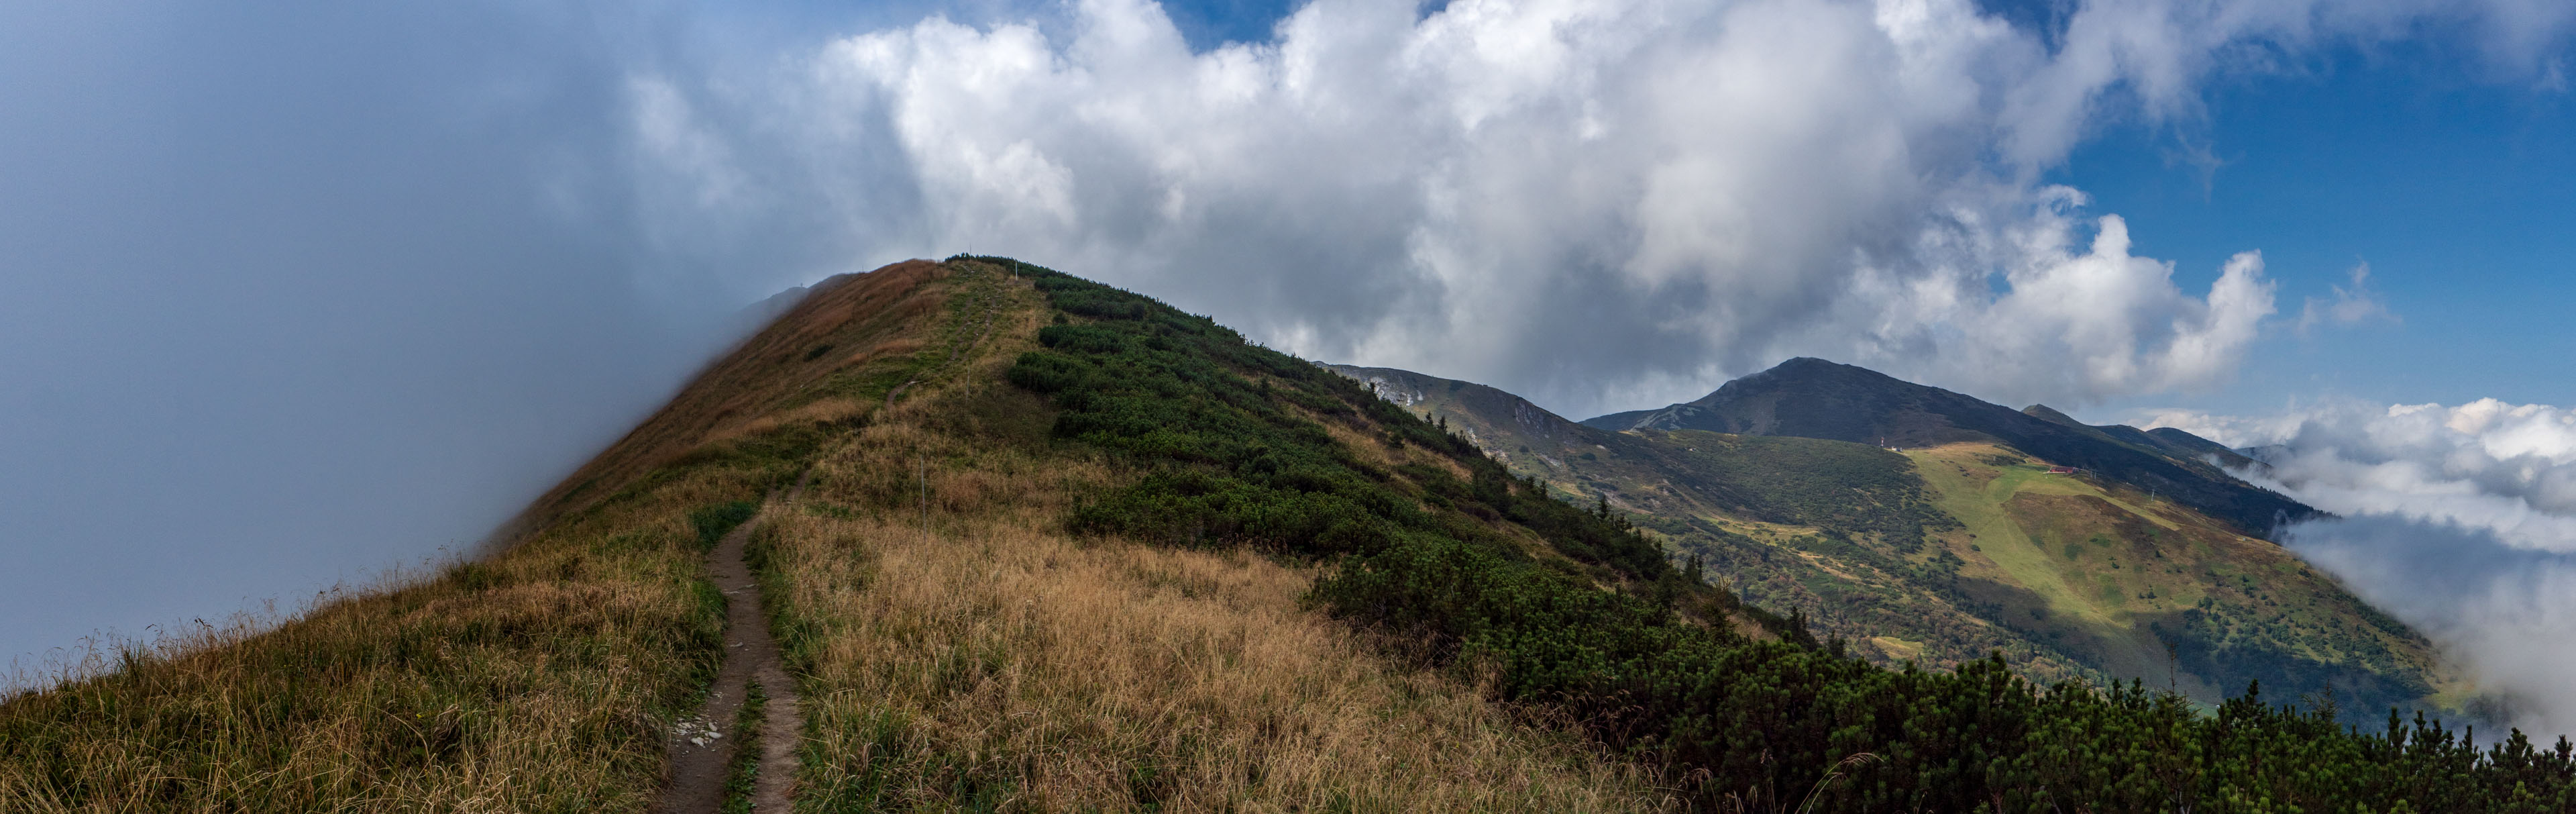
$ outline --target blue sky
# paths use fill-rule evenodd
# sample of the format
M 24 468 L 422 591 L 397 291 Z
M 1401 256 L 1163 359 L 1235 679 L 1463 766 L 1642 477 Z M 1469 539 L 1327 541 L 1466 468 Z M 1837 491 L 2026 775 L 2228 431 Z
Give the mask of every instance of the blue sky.
M 2238 385 L 2196 401 L 2212 409 L 2247 411 L 2279 406 L 2283 399 L 2338 394 L 2378 401 L 2459 403 L 2489 396 L 2516 403 L 2576 403 L 2576 335 L 2568 319 L 2576 298 L 2576 109 L 2564 88 L 2490 76 L 2455 53 L 2418 44 L 2365 53 L 2347 47 L 2283 72 L 2220 83 L 2209 92 L 2207 120 L 2168 128 L 2132 123 L 2111 128 L 2050 176 L 2091 193 L 2097 208 L 2126 216 L 2144 253 L 2175 260 L 2182 275 L 2205 276 L 2234 251 L 2261 248 L 2291 308 L 2304 296 L 2324 296 L 2356 264 L 2365 262 L 2396 319 L 2302 336 L 2281 336 L 2250 357 Z M 2208 173 L 2178 157 L 2203 150 L 2221 163 Z
M 1298 4 L 1284 0 L 1207 0 L 1203 2 L 1168 3 L 1164 6 L 1176 27 L 1194 49 L 1203 51 L 1230 42 L 1261 42 L 1271 39 L 1275 22 L 1294 10 Z

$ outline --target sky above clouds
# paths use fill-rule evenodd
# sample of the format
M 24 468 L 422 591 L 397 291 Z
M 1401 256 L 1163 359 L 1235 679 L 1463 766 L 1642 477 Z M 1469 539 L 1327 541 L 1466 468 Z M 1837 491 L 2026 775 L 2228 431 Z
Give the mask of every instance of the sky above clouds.
M 0 0 L 0 267 L 0 548 L 34 567 L 0 570 L 1 662 L 88 634 L 210 616 L 467 545 L 650 408 L 741 329 L 739 306 L 833 273 L 961 252 L 1006 254 L 1151 293 L 1308 358 L 1402 367 L 1505 387 L 1574 418 L 1683 400 L 1793 355 L 1825 356 L 2014 405 L 2043 401 L 2096 420 L 2159 421 L 2301 450 L 2284 488 L 2356 518 L 2457 530 L 2496 551 L 2567 553 L 2529 538 L 2575 514 L 2554 457 L 2495 453 L 2491 431 L 2447 429 L 2399 444 L 2386 428 L 2499 400 L 2564 424 L 2576 339 L 2563 325 L 2576 246 L 2576 114 L 2566 102 L 2576 7 L 2556 0 L 1688 0 L 1041 2 L 427 4 L 403 9 L 294 3 L 73 5 Z M 2399 562 L 2389 537 L 2302 530 L 2301 541 L 2346 561 Z

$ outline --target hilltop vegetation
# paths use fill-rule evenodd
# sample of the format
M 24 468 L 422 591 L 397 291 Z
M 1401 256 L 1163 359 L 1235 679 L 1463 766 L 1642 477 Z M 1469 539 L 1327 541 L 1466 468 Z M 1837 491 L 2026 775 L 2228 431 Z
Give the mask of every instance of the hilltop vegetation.
M 2035 685 L 1995 658 L 1943 669 L 1879 667 L 1711 582 L 1738 583 L 1727 564 L 1676 557 L 1607 500 L 1572 502 L 1555 482 L 1514 473 L 1470 441 L 1339 376 L 1138 295 L 999 257 L 896 266 L 826 284 L 530 511 L 521 543 L 427 583 L 329 608 L 285 630 L 174 655 L 0 707 L 0 804 L 32 810 L 227 810 L 244 789 L 270 789 L 262 809 L 640 810 L 653 795 L 657 749 L 715 662 L 723 601 L 694 570 L 703 542 L 748 523 L 751 557 L 805 707 L 797 781 L 799 810 L 1648 810 L 1683 806 L 1734 811 L 2558 811 L 2576 803 L 2576 756 L 2513 738 L 2489 750 L 2422 719 L 2366 733 L 2339 727 L 2333 710 L 2273 706 L 2251 693 L 2203 715 L 2184 699 L 2135 686 Z M 1927 569 L 1964 530 L 1914 522 L 1948 499 L 1938 484 L 1872 469 L 1893 452 L 1674 432 L 1684 443 L 1594 449 L 1597 459 L 1661 453 L 1727 484 L 1749 532 L 1807 529 L 1819 545 L 1920 547 L 1901 562 Z M 1720 443 L 1770 445 L 1812 457 L 1793 471 L 1730 459 Z M 1821 473 L 1837 467 L 1863 487 L 1843 495 Z

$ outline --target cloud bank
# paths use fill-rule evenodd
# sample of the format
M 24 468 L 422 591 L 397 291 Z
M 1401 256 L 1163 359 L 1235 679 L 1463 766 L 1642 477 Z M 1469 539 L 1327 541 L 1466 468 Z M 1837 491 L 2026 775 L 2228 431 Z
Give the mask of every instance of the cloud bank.
M 2364 598 L 2433 636 L 2471 669 L 2483 688 L 2504 696 L 2524 729 L 2551 735 L 2576 732 L 2576 691 L 2567 678 L 2576 667 L 2576 411 L 2544 405 L 2516 405 L 2485 399 L 2458 406 L 2337 403 L 2255 421 L 2172 414 L 2162 425 L 2215 433 L 2227 443 L 2256 446 L 2270 471 L 2249 475 L 2342 518 L 2299 523 L 2283 531 L 2283 543 L 2342 580 Z
M 2191 123 L 2200 88 L 2215 73 L 2271 70 L 2305 50 L 2446 30 L 2481 46 L 2500 74 L 2536 73 L 2569 17 L 2562 5 L 2534 2 L 2085 2 L 2040 25 L 2017 25 L 1966 0 L 1458 1 L 1426 14 L 1411 0 L 1315 0 L 1279 23 L 1274 40 L 1193 53 L 1159 6 L 1144 0 L 1079 0 L 1049 16 L 968 24 L 941 17 L 837 40 L 765 77 L 648 109 L 724 108 L 754 116 L 651 116 L 639 125 L 670 146 L 662 170 L 718 209 L 761 174 L 823 187 L 807 201 L 851 224 L 870 257 L 1003 252 L 1154 292 L 1305 356 L 1406 367 L 1497 384 L 1574 415 L 1672 402 L 1791 355 L 1828 356 L 2002 400 L 2082 404 L 2122 395 L 2221 386 L 2277 309 L 2260 256 L 2248 251 L 2217 269 L 2185 269 L 2135 254 L 2123 221 L 2085 210 L 2081 192 L 2034 181 L 2088 134 L 2116 122 Z M 746 155 L 791 156 L 794 171 L 760 169 Z
M 147 627 L 222 617 L 279 597 L 284 611 L 334 582 L 364 583 L 385 568 L 468 547 L 656 404 L 728 337 L 730 310 L 784 284 L 756 279 L 772 257 L 743 251 L 738 282 L 652 244 L 624 158 L 636 151 L 623 89 L 629 66 L 681 21 L 645 12 L 458 2 L 402 6 L 0 3 L 0 178 L 0 518 L 0 668 L 35 665 L 93 632 L 148 637 Z

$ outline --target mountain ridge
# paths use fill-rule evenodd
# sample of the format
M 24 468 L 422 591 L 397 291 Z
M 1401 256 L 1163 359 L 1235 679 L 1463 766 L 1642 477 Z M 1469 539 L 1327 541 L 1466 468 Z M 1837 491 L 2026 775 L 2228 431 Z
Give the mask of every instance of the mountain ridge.
M 1911 658 L 1942 666 L 2002 649 L 2012 664 L 2035 674 L 2100 681 L 2153 676 L 2209 701 L 2255 677 L 2272 687 L 2328 688 L 2381 703 L 2457 691 L 2422 636 L 2395 624 L 2280 548 L 2159 491 L 2092 471 L 2052 475 L 2064 462 L 2034 455 L 1918 405 L 1969 397 L 1899 381 L 1871 399 L 1799 399 L 1796 380 L 1818 372 L 1869 382 L 1897 381 L 1864 369 L 1809 359 L 1730 383 L 1697 404 L 1634 413 L 1623 423 L 1567 422 L 1503 390 L 1396 369 L 1329 366 L 1396 403 L 1442 422 L 1521 474 L 1552 484 L 1561 497 L 1629 510 L 1684 552 L 1707 558 L 1747 600 L 1804 613 L 1823 632 L 1853 637 L 1860 652 L 1888 664 Z M 2198 458 L 2215 444 L 2184 433 L 2088 426 L 2043 405 L 2017 411 L 1981 402 L 1975 414 L 2058 428 L 2064 438 L 2135 455 L 2154 443 L 2176 470 L 2197 476 L 2215 468 Z M 2271 594 L 2247 592 L 2223 573 L 2276 571 L 2287 594 L 2299 596 L 2301 622 L 2270 621 Z M 1912 448 L 1893 450 L 1874 442 L 1880 429 L 1900 426 Z M 1872 436 L 1869 444 L 1820 437 L 1819 427 Z M 1675 425 L 1727 426 L 1780 434 L 1733 434 Z M 1859 409 L 1914 410 L 1891 421 Z
M 1735 434 L 1795 436 L 1899 447 L 1928 447 L 1946 443 L 1991 441 L 2064 465 L 2098 471 L 2123 482 L 2171 496 L 2252 536 L 2268 538 L 2279 524 L 2320 515 L 2315 509 L 2239 479 L 2202 457 L 2236 452 L 2176 429 L 2160 435 L 2124 426 L 2093 427 L 2039 404 L 2020 412 L 1944 389 L 1907 382 L 1868 369 L 1804 356 L 1726 383 L 1702 398 L 1653 410 L 1614 413 L 1580 422 L 1595 429 L 1692 429 Z

